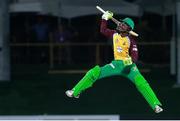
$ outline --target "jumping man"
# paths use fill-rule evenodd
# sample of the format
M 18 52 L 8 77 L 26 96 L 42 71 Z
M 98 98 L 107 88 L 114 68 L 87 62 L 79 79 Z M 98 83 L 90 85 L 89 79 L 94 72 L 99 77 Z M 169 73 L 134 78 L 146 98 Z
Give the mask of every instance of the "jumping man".
M 107 21 L 113 17 L 113 13 L 106 11 L 102 16 L 101 26 L 100 30 L 102 34 L 109 38 L 112 38 L 113 40 L 114 60 L 109 64 L 104 65 L 106 66 L 101 67 L 98 65 L 88 71 L 84 77 L 78 82 L 72 90 L 68 90 L 67 89 L 66 94 L 68 97 L 72 97 L 79 98 L 80 93 L 93 85 L 94 82 L 99 79 L 116 75 L 123 76 L 129 79 L 134 83 L 138 90 L 149 104 L 151 108 L 156 112 L 154 113 L 159 113 L 163 111 L 161 107 L 162 105 L 156 96 L 152 89 L 148 83 L 139 71 L 135 63 L 137 61 L 138 57 L 138 51 L 137 46 L 135 41 L 129 33 L 129 31 L 133 30 L 134 28 L 134 23 L 132 19 L 130 18 L 124 18 L 121 22 L 121 23 L 117 25 L 116 30 L 112 30 L 108 28 L 107 27 Z

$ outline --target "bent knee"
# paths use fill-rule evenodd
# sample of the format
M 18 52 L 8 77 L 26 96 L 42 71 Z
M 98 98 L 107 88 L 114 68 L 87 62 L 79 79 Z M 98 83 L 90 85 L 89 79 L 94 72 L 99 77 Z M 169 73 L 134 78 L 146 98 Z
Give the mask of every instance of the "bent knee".
M 100 70 L 100 68 L 98 64 L 97 66 L 96 66 L 90 70 L 88 72 L 89 76 L 90 75 L 93 80 L 97 80 L 99 77 L 101 68 Z

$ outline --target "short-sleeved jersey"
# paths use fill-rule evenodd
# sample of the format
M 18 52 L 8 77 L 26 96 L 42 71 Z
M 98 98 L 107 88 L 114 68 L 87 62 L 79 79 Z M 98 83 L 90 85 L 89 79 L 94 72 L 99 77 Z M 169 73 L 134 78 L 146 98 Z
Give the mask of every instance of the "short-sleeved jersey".
M 102 19 L 101 23 L 100 32 L 104 35 L 109 38 L 112 38 L 113 39 L 114 57 L 115 60 L 125 60 L 123 59 L 131 57 L 134 63 L 135 62 L 138 60 L 138 51 L 137 47 L 136 42 L 130 35 L 126 37 L 121 37 L 120 34 L 118 34 L 116 30 L 109 29 L 107 26 L 107 21 Z

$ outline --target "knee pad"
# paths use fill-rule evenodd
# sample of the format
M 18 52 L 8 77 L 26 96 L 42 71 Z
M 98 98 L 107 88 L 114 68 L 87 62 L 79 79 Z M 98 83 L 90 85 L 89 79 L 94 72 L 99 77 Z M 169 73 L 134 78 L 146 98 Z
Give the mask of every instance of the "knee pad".
M 100 70 L 101 70 L 99 66 L 98 65 L 96 66 L 87 72 L 88 76 L 89 75 L 93 82 L 97 80 L 98 79 L 100 74 Z

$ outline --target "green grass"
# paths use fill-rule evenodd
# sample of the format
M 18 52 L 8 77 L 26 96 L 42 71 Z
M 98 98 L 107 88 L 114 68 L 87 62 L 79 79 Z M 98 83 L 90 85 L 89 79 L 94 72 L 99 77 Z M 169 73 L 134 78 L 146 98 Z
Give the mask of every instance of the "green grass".
M 175 82 L 174 78 L 169 75 L 168 67 L 154 68 L 151 67 L 151 73 L 143 73 L 143 74 L 155 91 L 159 98 L 162 102 L 164 106 L 165 111 L 160 114 L 155 114 L 148 105 L 130 81 L 122 77 L 112 77 L 100 80 L 97 81 L 92 88 L 89 89 L 81 95 L 80 99 L 71 99 L 66 97 L 64 93 L 66 90 L 72 88 L 84 74 L 72 74 L 74 75 L 66 74 L 48 74 L 48 67 L 41 65 L 36 66 L 30 65 L 21 65 L 13 66 L 12 73 L 12 80 L 9 82 L 1 82 L 0 87 L 0 115 L 29 115 L 52 114 L 59 114 L 57 115 L 66 114 L 120 114 L 121 118 L 126 119 L 180 119 L 180 114 L 179 116 L 180 108 L 180 95 L 179 97 L 180 92 L 179 88 L 176 89 L 172 87 Z

